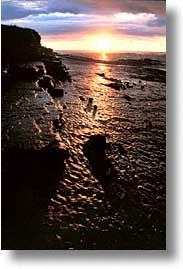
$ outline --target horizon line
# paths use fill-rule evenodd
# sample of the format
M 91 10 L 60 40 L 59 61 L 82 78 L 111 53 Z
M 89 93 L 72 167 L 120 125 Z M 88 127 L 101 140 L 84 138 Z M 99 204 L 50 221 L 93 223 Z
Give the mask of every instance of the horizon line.
M 66 49 L 52 49 L 55 51 L 76 51 L 91 52 L 104 54 L 117 53 L 164 53 L 165 55 L 166 51 L 107 51 L 93 50 L 77 49 L 68 50 Z

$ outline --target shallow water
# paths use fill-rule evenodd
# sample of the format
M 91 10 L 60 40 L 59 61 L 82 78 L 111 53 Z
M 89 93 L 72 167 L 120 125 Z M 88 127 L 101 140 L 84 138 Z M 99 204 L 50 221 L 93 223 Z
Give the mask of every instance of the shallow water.
M 138 77 L 141 69 L 128 66 L 119 66 L 96 63 L 85 63 L 75 60 L 63 58 L 63 62 L 69 69 L 73 82 L 64 84 L 65 94 L 63 98 L 53 98 L 44 92 L 37 92 L 32 89 L 32 85 L 16 86 L 17 90 L 4 95 L 2 105 L 2 140 L 3 147 L 20 143 L 24 147 L 41 147 L 54 138 L 60 139 L 64 146 L 69 149 L 70 156 L 66 161 L 66 167 L 63 179 L 59 181 L 57 189 L 52 195 L 41 219 L 41 224 L 44 240 L 45 248 L 68 249 L 160 249 L 165 247 L 165 199 L 166 191 L 165 186 L 166 127 L 165 123 L 166 111 L 166 100 L 165 83 L 149 81 L 141 81 L 146 87 L 140 88 Z M 106 153 L 114 166 L 118 176 L 112 179 L 112 185 L 110 189 L 110 199 L 101 184 L 92 174 L 87 158 L 83 155 L 83 146 L 92 134 L 105 134 L 110 147 Z M 105 73 L 107 77 L 111 77 L 137 83 L 133 88 L 118 91 L 104 85 L 106 80 L 95 73 Z M 53 121 L 62 110 L 65 123 L 61 130 L 54 130 Z M 89 96 L 93 98 L 92 106 L 87 106 Z M 124 93 L 132 98 L 130 102 L 124 98 Z M 40 243 L 43 239 L 35 238 L 35 245 Z M 84 101 L 80 100 L 80 96 L 84 97 Z M 125 153 L 121 151 L 121 147 L 125 149 Z M 92 109 L 97 104 L 97 110 Z M 67 106 L 63 109 L 63 104 Z

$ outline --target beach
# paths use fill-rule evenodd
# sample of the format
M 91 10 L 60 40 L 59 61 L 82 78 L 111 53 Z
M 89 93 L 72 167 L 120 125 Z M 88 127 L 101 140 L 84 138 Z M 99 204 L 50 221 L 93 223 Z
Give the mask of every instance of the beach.
M 63 81 L 64 93 L 62 97 L 53 97 L 46 91 L 38 91 L 34 83 L 21 80 L 13 83 L 9 89 L 3 92 L 2 99 L 2 143 L 3 151 L 18 145 L 24 152 L 31 149 L 40 150 L 56 139 L 69 154 L 64 160 L 61 173 L 56 173 L 50 163 L 50 168 L 43 163 L 31 174 L 29 169 L 35 169 L 30 165 L 26 166 L 27 174 L 23 176 L 25 181 L 29 181 L 16 196 L 18 208 L 12 219 L 8 219 L 8 228 L 5 234 L 5 248 L 42 249 L 165 249 L 166 195 L 166 126 L 165 122 L 166 114 L 165 55 L 149 55 L 114 55 L 109 60 L 103 56 L 81 54 L 63 53 L 59 56 L 71 76 L 73 82 Z M 109 185 L 101 181 L 97 174 L 93 172 L 90 161 L 84 153 L 84 146 L 92 135 L 101 135 L 106 138 L 107 147 L 105 151 L 105 157 L 112 168 Z M 31 176 L 35 177 L 39 181 L 39 187 L 32 193 Z M 55 125 L 61 112 L 63 124 Z M 115 88 L 119 80 L 123 81 L 121 89 Z M 22 206 L 26 201 L 27 205 Z

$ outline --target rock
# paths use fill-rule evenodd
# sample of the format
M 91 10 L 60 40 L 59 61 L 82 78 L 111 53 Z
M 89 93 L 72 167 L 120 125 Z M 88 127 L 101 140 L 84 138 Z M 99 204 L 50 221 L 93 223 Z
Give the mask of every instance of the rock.
M 65 168 L 64 160 L 70 155 L 67 149 L 61 146 L 59 141 L 53 141 L 46 146 L 40 149 L 24 149 L 17 147 L 10 148 L 3 151 L 3 171 L 1 183 L 2 197 L 2 202 L 3 206 L 2 211 L 2 216 L 4 232 L 3 234 L 4 238 L 4 242 L 3 242 L 5 249 L 9 249 L 9 247 L 16 249 L 28 249 L 32 248 L 32 240 L 34 243 L 34 248 L 36 248 L 37 236 L 39 237 L 41 232 L 41 221 L 51 196 L 55 193 L 59 183 L 63 176 Z M 8 243 L 8 248 L 6 245 Z
M 39 67 L 38 68 L 38 73 L 39 77 L 41 77 L 45 75 L 46 73 L 45 69 L 41 66 Z
M 115 88 L 113 89 L 120 90 L 122 87 L 122 83 L 120 82 L 114 82 L 116 83 L 103 84 L 104 85 L 108 87 Z
M 59 119 L 61 120 L 63 116 L 63 112 L 62 111 L 59 115 Z
M 58 116 L 60 117 L 54 120 L 53 121 L 53 125 L 55 130 L 57 130 L 62 127 L 65 123 L 65 121 L 62 116 L 62 114 L 61 114 Z
M 85 98 L 83 96 L 79 96 L 79 97 L 81 101 L 85 101 Z
M 7 64 L 11 64 L 16 65 L 22 63 L 26 63 L 30 61 L 33 61 L 37 59 L 41 56 L 41 44 L 40 42 L 41 38 L 39 34 L 34 30 L 33 29 L 23 28 L 15 26 L 1 25 L 1 32 L 2 42 L 1 46 L 2 50 L 2 66 L 6 65 Z
M 64 81 L 69 80 L 67 81 L 71 82 L 71 76 L 70 76 L 68 71 L 66 71 L 62 64 L 61 60 L 55 59 L 51 59 L 53 60 L 49 60 L 45 61 L 45 63 L 48 74 L 52 75 L 56 80 Z
M 37 80 L 39 76 L 38 73 L 38 69 L 33 65 L 13 65 L 11 66 L 10 66 L 8 71 L 11 77 L 14 77 L 12 78 L 17 79 L 35 81 Z
M 105 78 L 105 73 L 96 73 L 97 75 Z
M 44 81 L 49 83 L 49 82 L 54 80 L 52 76 L 48 75 L 44 75 L 43 77 Z
M 59 119 L 55 119 L 54 121 L 53 119 L 53 124 L 55 129 L 58 129 L 59 128 L 61 124 Z
M 92 104 L 93 102 L 93 98 L 89 97 L 88 102 L 88 104 Z
M 84 150 L 84 154 L 87 156 L 91 156 L 89 155 L 95 153 L 99 152 L 97 153 L 101 153 L 103 154 L 107 146 L 106 141 L 106 137 L 104 135 L 98 134 L 99 135 L 94 135 L 90 136 L 90 138 L 86 144 L 85 143 Z
M 88 159 L 91 169 L 92 174 L 94 175 L 96 179 L 98 179 L 102 186 L 109 199 L 111 195 L 111 184 L 113 179 L 117 178 L 117 173 L 114 167 L 111 162 L 107 157 L 105 151 L 107 149 L 108 145 L 106 142 L 106 138 L 104 135 L 98 134 L 99 135 L 94 135 L 90 136 L 89 140 L 84 144 L 83 150 L 84 154 Z
M 63 109 L 67 109 L 67 107 L 64 103 L 63 108 Z
M 123 98 L 124 98 L 128 101 L 130 102 L 132 99 L 130 96 L 125 94 L 124 96 L 123 94 Z
M 64 95 L 64 89 L 62 88 L 49 88 L 48 90 L 49 94 L 53 97 L 63 97 Z
M 41 87 L 45 89 L 48 89 L 51 93 L 52 91 L 55 87 L 55 82 L 53 78 L 54 77 L 52 77 L 48 75 L 44 75 L 43 77 L 38 80 L 38 84 L 40 88 Z
M 55 175 L 63 173 L 64 169 L 64 161 L 69 155 L 68 150 L 62 147 L 59 141 L 55 140 L 44 147 L 39 149 L 22 149 L 18 147 L 14 147 L 3 152 L 3 161 L 6 165 L 8 169 L 7 168 L 7 187 L 12 185 L 17 187 L 23 185 L 28 186 L 32 188 L 36 187 L 38 192 L 50 186 L 54 185 L 53 179 Z M 12 181 L 10 185 L 8 183 L 8 182 Z M 39 186 L 42 189 L 38 190 Z M 49 191 L 49 189 L 46 190 Z
M 44 88 L 38 87 L 31 89 L 39 92 L 44 91 Z

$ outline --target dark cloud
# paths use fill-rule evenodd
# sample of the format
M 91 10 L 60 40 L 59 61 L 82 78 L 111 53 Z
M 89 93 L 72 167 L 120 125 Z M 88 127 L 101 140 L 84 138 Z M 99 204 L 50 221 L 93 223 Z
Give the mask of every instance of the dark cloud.
M 16 24 L 19 26 L 32 28 L 38 31 L 41 35 L 48 36 L 64 35 L 71 36 L 77 34 L 85 34 L 89 32 L 103 30 L 114 31 L 118 34 L 132 36 L 146 37 L 159 36 L 165 36 L 166 32 L 166 19 L 164 11 L 165 7 L 165 1 L 131 0 L 99 0 L 41 0 L 34 1 L 24 0 L 2 0 L 2 20 L 6 20 L 6 24 Z M 117 17 L 113 15 L 117 13 Z
M 2 2 L 1 7 L 1 19 L 4 20 L 19 18 L 25 17 L 33 13 L 31 10 L 25 10 L 24 8 L 17 6 L 16 1 L 15 3 L 10 1 L 6 1 L 8 2 Z
M 148 26 L 155 27 L 162 27 L 166 26 L 166 17 L 162 16 L 163 17 L 158 17 L 158 18 L 154 20 L 150 20 L 147 24 Z
M 129 28 L 124 28 L 118 29 L 118 31 L 120 34 L 124 34 L 130 36 L 146 37 L 163 36 L 165 35 L 166 31 L 165 29 L 160 29 L 146 28 L 141 29 L 143 28 L 141 27 L 131 27 Z
M 38 14 L 42 13 L 47 14 L 55 12 L 60 12 L 67 13 L 67 12 L 75 14 L 109 14 L 121 12 L 135 13 L 151 13 L 159 15 L 165 15 L 165 1 L 161 0 L 151 1 L 153 0 L 91 0 L 33 0 L 35 1 L 28 0 L 20 0 L 22 1 L 14 0 L 8 0 L 6 1 L 2 1 L 1 7 L 2 11 L 1 10 L 2 16 L 2 20 L 10 19 L 19 18 L 25 17 L 32 14 Z
M 166 1 L 164 0 L 114 0 L 99 0 L 101 1 L 93 0 L 81 0 L 79 1 L 84 3 L 82 4 L 88 5 L 96 10 L 98 10 L 106 12 L 119 12 L 138 13 L 153 13 L 159 15 L 165 15 L 166 9 Z

